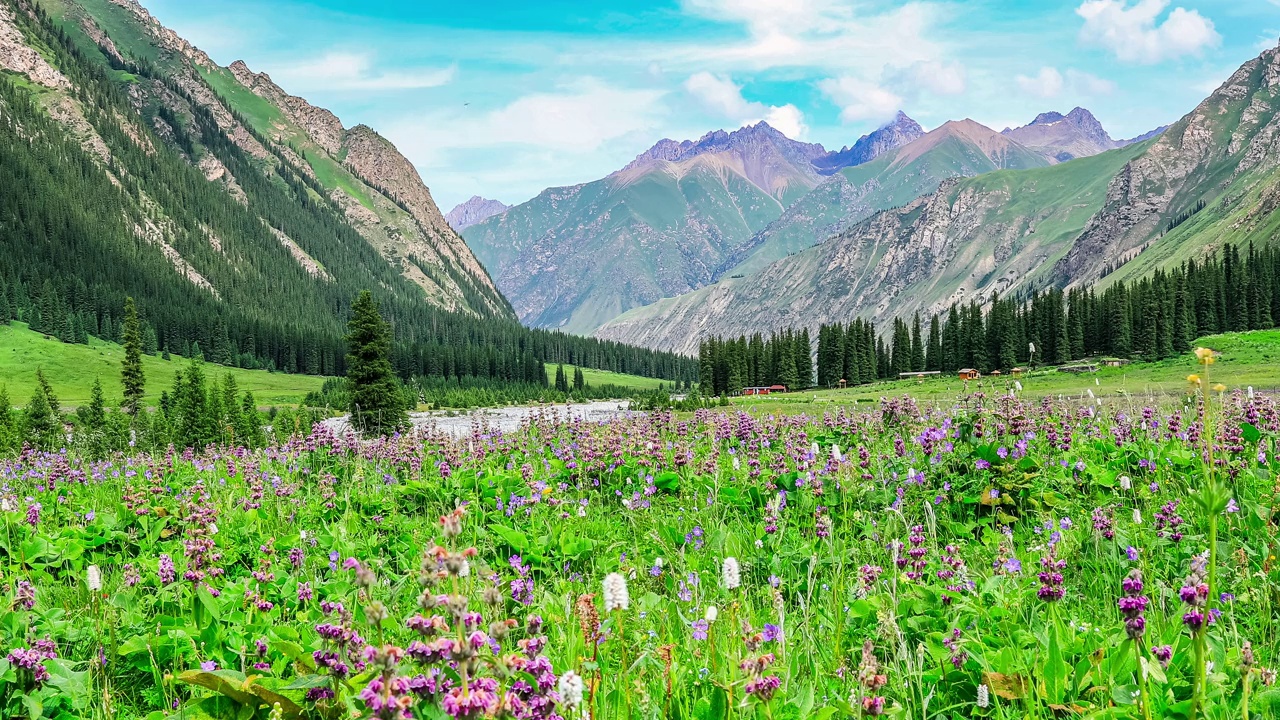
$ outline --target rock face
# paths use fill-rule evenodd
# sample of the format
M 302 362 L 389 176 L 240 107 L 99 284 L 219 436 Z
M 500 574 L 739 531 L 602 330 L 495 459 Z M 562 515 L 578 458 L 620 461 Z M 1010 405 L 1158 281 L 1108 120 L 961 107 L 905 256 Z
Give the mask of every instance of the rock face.
M 1271 242 L 1280 202 L 1280 50 L 1272 49 L 1244 65 L 1195 110 L 1152 140 L 1026 172 L 996 173 L 943 182 L 936 192 L 851 226 L 827 242 L 767 266 L 750 276 L 725 281 L 621 315 L 596 331 L 599 337 L 693 354 L 701 337 L 804 327 L 861 316 L 883 323 L 894 317 L 940 312 L 952 303 L 1003 293 L 1135 277 L 1225 243 Z M 1079 113 L 1076 118 L 1045 113 L 1031 127 L 1073 126 L 1071 137 L 1098 145 L 1106 135 Z
M 869 162 L 886 153 L 912 142 L 925 134 L 923 129 L 919 124 L 899 110 L 894 121 L 860 138 L 853 146 L 845 147 L 838 151 L 834 151 L 825 156 L 815 159 L 813 163 L 818 172 L 824 175 L 831 175 L 843 168 L 859 165 Z
M 51 66 L 37 50 L 27 46 L 20 31 L 16 25 L 16 19 L 10 8 L 0 4 L 0 68 L 28 76 L 33 82 L 51 89 L 66 90 L 72 88 L 69 80 L 60 72 Z
M 528 324 L 585 333 L 626 310 L 699 287 L 716 280 L 716 271 L 731 253 L 822 180 L 811 161 L 826 154 L 822 146 L 794 141 L 763 122 L 731 132 L 714 131 L 694 141 L 662 140 L 620 170 L 598 181 L 577 186 L 548 189 L 533 199 L 464 229 L 464 237 L 495 278 L 522 320 Z
M 1228 230 L 1236 232 L 1260 230 L 1257 220 L 1274 212 L 1264 207 L 1280 182 L 1277 171 L 1280 166 L 1280 49 L 1272 48 L 1244 65 L 1190 113 L 1163 132 L 1143 155 L 1135 159 L 1110 181 L 1105 209 L 1093 217 L 1069 253 L 1057 265 L 1056 278 L 1060 283 L 1078 285 L 1097 279 L 1118 259 L 1143 251 L 1152 243 L 1151 254 L 1172 255 L 1175 248 L 1203 243 L 1203 236 L 1195 231 L 1194 222 L 1175 230 L 1169 227 L 1172 218 L 1195 211 L 1198 202 L 1205 201 L 1207 211 L 1221 217 Z M 1147 257 L 1134 264 L 1138 271 L 1152 267 Z M 1233 239 L 1221 232 L 1211 240 L 1217 243 Z M 1237 216 L 1231 224 L 1224 222 L 1231 216 Z
M 342 123 L 332 112 L 312 105 L 302 98 L 290 95 L 277 86 L 266 73 L 253 73 L 242 60 L 236 60 L 228 68 L 237 81 L 256 94 L 269 101 L 285 113 L 290 120 L 305 131 L 315 143 L 334 156 L 340 152 L 345 132 Z
M 1063 162 L 1079 157 L 1085 157 L 1116 148 L 1127 144 L 1113 140 L 1100 123 L 1087 109 L 1076 107 L 1066 115 L 1056 112 L 1041 113 L 1027 126 L 1003 130 L 1003 134 L 1040 153 L 1053 162 Z
M 488 199 L 478 196 L 472 196 L 470 199 L 456 206 L 445 215 L 445 220 L 456 231 L 460 232 L 464 229 L 506 211 L 511 207 L 497 200 Z

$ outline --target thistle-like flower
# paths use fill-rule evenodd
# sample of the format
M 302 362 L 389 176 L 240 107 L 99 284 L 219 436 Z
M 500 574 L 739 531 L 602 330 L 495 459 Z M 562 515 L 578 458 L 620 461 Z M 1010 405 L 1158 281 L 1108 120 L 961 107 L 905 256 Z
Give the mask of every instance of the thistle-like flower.
M 723 562 L 722 567 L 722 580 L 725 588 L 729 590 L 737 589 L 741 584 L 740 566 L 735 557 L 726 557 Z
M 626 579 L 618 572 L 607 574 L 603 582 L 603 599 L 606 612 L 617 610 L 626 611 L 629 607 L 629 596 Z
M 571 709 L 578 707 L 582 702 L 584 697 L 585 683 L 581 676 L 572 670 L 566 670 L 559 679 L 557 688 L 564 706 Z

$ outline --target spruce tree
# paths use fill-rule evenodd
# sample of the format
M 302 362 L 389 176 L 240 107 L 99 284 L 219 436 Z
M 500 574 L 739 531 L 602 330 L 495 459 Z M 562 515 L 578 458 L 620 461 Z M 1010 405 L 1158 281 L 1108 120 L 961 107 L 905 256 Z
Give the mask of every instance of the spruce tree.
M 925 370 L 938 371 L 943 370 L 943 357 L 940 324 L 939 316 L 935 313 L 931 316 L 930 325 L 926 349 Z
M 6 453 L 17 450 L 21 445 L 19 422 L 18 417 L 14 411 L 10 397 L 5 386 L 0 385 L 0 452 Z
M 567 393 L 569 390 L 569 386 L 564 365 L 560 363 L 557 367 L 555 379 L 555 389 L 560 392 Z
M 122 368 L 123 399 L 121 407 L 125 412 L 136 416 L 140 409 L 145 391 L 145 377 L 141 361 L 142 349 L 142 341 L 136 307 L 132 297 L 127 297 L 125 303 L 125 316 L 123 330 L 123 341 L 125 352 L 125 357 Z
M 347 359 L 351 417 L 354 425 L 360 432 L 381 435 L 406 427 L 408 423 L 405 404 L 390 362 L 391 332 L 370 292 L 366 290 L 360 293 L 353 305 L 346 338 L 348 349 Z
M 919 312 L 917 311 L 914 315 L 911 331 L 911 342 L 910 371 L 918 372 L 925 370 L 926 359 L 925 356 L 925 349 Z
M 814 385 L 814 371 L 810 333 L 806 326 L 796 337 L 794 344 L 794 351 L 797 374 L 797 388 L 807 388 Z
M 82 429 L 95 433 L 100 432 L 104 429 L 106 416 L 105 411 L 105 401 L 102 386 L 99 379 L 95 378 L 91 391 L 91 397 L 89 403 L 80 407 L 76 413 Z
M 241 443 L 248 447 L 262 447 L 265 443 L 265 438 L 262 426 L 262 420 L 251 392 L 246 391 L 237 418 L 239 424 L 236 427 L 236 433 Z
M 585 377 L 581 367 L 575 366 L 574 371 L 573 388 L 575 392 L 578 392 L 584 390 L 586 386 Z
M 58 401 L 42 370 L 37 369 L 37 385 L 24 413 L 25 436 L 32 445 L 41 449 L 55 449 L 61 442 L 61 424 Z

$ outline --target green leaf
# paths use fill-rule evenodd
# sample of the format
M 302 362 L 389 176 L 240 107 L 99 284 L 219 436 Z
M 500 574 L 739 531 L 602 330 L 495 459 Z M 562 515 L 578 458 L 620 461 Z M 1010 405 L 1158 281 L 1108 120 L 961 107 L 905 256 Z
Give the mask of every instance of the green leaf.
M 43 715 L 43 704 L 39 697 L 34 694 L 26 694 L 22 696 L 22 702 L 27 711 L 29 720 L 39 720 Z
M 1241 424 L 1242 435 L 1245 441 L 1252 444 L 1258 442 L 1261 438 L 1261 432 L 1253 423 L 1245 422 Z
M 500 537 L 505 543 L 518 552 L 523 553 L 527 552 L 531 546 L 529 538 L 524 532 L 503 526 L 495 523 L 488 526 L 489 530 Z
M 90 701 L 89 672 L 72 670 L 70 661 L 60 658 L 49 658 L 44 664 L 49 673 L 50 677 L 48 684 L 58 689 L 64 698 L 70 701 L 71 705 L 77 709 L 83 709 L 87 707 Z
M 674 492 L 678 490 L 680 485 L 681 479 L 679 475 L 675 472 L 667 471 L 659 474 L 655 477 L 654 482 L 655 486 L 660 490 L 668 492 Z
M 1070 669 L 1064 659 L 1062 654 L 1058 623 L 1054 621 L 1049 624 L 1047 657 L 1044 669 L 1045 688 L 1048 702 L 1052 704 L 1061 704 L 1064 699 L 1068 676 Z
M 244 675 L 236 671 L 228 670 L 205 671 L 201 670 L 189 670 L 178 675 L 177 680 L 184 683 L 201 686 L 230 698 L 243 705 L 248 705 L 256 708 L 261 702 L 251 691 L 244 687 L 247 683 Z

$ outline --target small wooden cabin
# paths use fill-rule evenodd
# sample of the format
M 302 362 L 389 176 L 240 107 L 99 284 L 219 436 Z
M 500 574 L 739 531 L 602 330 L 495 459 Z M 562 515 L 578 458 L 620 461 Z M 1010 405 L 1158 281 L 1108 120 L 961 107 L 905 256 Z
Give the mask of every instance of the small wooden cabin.
M 975 380 L 980 378 L 980 374 L 978 370 L 971 368 L 960 369 L 958 373 L 958 377 L 963 380 Z

